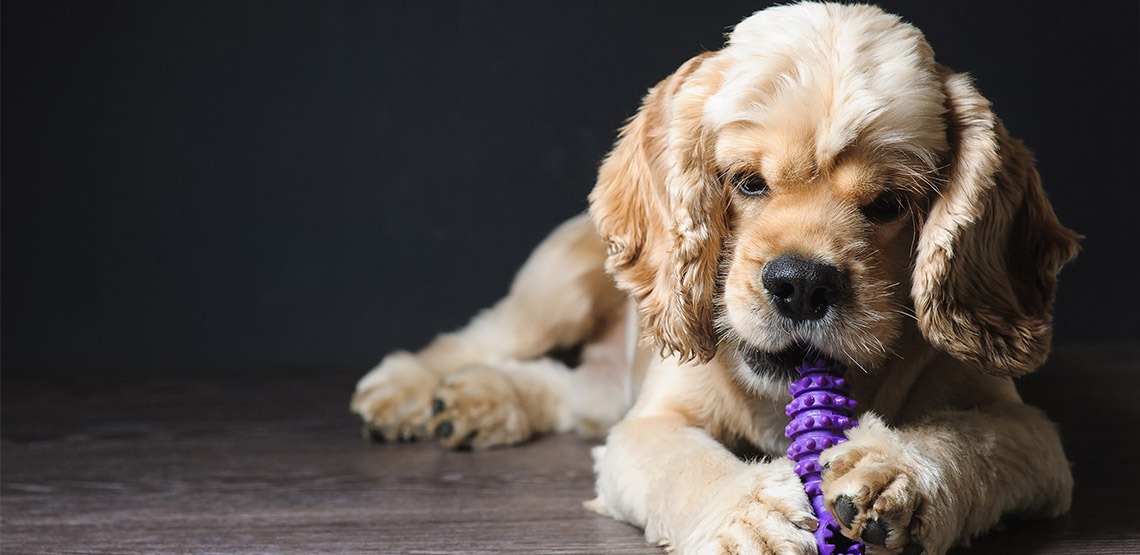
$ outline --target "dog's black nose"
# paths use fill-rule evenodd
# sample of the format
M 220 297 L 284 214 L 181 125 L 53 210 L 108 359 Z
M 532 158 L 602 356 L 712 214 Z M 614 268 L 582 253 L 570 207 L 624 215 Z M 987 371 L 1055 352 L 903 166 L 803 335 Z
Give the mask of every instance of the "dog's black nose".
M 845 292 L 847 285 L 847 278 L 841 270 L 831 265 L 808 261 L 795 255 L 785 255 L 768 262 L 761 271 L 761 280 L 777 309 L 784 316 L 794 321 L 819 320 L 826 315 L 830 307 L 837 303 Z

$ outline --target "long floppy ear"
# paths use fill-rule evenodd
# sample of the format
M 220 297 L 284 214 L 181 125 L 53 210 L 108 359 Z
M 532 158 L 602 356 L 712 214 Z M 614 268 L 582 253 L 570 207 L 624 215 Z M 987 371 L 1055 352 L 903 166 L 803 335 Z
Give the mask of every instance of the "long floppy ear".
M 1045 363 L 1052 339 L 1051 313 L 1058 270 L 1078 253 L 1077 235 L 1059 223 L 1040 184 L 1031 153 L 1018 141 L 1011 137 L 967 76 L 941 68 L 946 96 L 948 132 L 951 151 L 947 179 L 929 212 L 919 238 L 912 292 L 920 328 L 930 343 L 985 372 L 1002 376 L 1018 376 L 1032 371 Z
M 699 120 L 713 84 L 698 71 L 711 52 L 693 58 L 648 92 L 639 111 L 621 131 L 617 143 L 600 168 L 597 184 L 590 196 L 590 213 L 608 246 L 607 268 L 619 286 L 637 300 L 645 333 L 655 341 L 663 354 L 676 354 L 683 360 L 710 360 L 717 350 L 713 329 L 713 299 L 717 285 L 718 264 L 727 224 L 724 192 L 713 169 L 708 166 L 710 142 Z

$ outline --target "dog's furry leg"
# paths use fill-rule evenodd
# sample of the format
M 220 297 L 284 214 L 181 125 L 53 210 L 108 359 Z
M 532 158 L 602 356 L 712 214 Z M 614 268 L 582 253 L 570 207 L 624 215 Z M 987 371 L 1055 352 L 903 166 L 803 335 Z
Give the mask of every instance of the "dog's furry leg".
M 579 216 L 564 223 L 539 245 L 517 275 L 507 296 L 494 306 L 478 315 L 464 328 L 456 332 L 442 334 L 418 353 L 399 351 L 391 354 L 359 381 L 350 408 L 363 418 L 366 432 L 389 441 L 431 437 L 435 431 L 431 425 L 433 392 L 443 378 L 471 366 L 497 367 L 535 359 L 557 348 L 583 344 L 587 347 L 618 322 L 625 306 L 623 298 L 604 271 L 604 247 L 587 216 Z M 545 381 L 564 395 L 567 388 L 558 389 L 563 380 L 553 379 Z
M 1072 476 L 1055 427 L 1038 409 L 1013 401 L 995 403 L 968 410 L 946 410 L 934 412 L 914 424 L 891 428 L 869 413 L 851 433 L 848 442 L 824 452 L 821 461 L 827 464 L 822 487 L 828 504 L 849 537 L 863 539 L 869 554 L 910 552 L 937 555 L 992 528 L 1005 515 L 1024 517 L 1055 517 L 1067 511 L 1071 501 Z
M 429 427 L 444 446 L 482 448 L 519 443 L 537 435 L 574 429 L 589 435 L 601 435 L 617 422 L 632 402 L 629 365 L 623 349 L 626 332 L 624 319 L 618 319 L 582 350 L 580 366 L 572 369 L 562 362 L 546 357 L 526 361 L 508 360 L 495 365 L 478 364 L 467 366 L 442 378 L 432 397 L 432 418 Z
M 746 462 L 739 459 L 700 428 L 694 426 L 678 413 L 626 418 L 611 431 L 605 447 L 596 448 L 597 498 L 587 504 L 588 508 L 644 528 L 647 540 L 672 547 L 677 553 L 746 553 L 815 554 L 813 530 L 817 523 L 791 462 L 782 458 L 767 462 Z
M 817 522 L 791 462 L 782 457 L 770 461 L 742 460 L 725 445 L 725 440 L 775 447 L 767 438 L 751 435 L 744 423 L 761 423 L 752 429 L 765 435 L 764 421 L 783 418 L 775 402 L 751 403 L 735 386 L 719 360 L 705 365 L 680 365 L 671 359 L 657 362 L 649 369 L 640 397 L 628 416 L 610 431 L 605 447 L 596 448 L 597 496 L 586 507 L 644 528 L 648 541 L 670 545 L 679 553 L 746 553 L 815 554 L 813 530 Z M 715 430 L 734 436 L 721 438 Z

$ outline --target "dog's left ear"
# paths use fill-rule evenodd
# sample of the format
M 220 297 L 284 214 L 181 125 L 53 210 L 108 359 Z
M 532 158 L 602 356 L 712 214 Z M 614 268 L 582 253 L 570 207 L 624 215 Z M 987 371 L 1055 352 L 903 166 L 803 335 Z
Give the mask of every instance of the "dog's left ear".
M 662 356 L 677 355 L 680 360 L 709 361 L 717 352 L 713 299 L 717 285 L 718 266 L 727 224 L 727 210 L 724 187 L 709 164 L 711 141 L 701 121 L 704 103 L 713 91 L 714 82 L 700 70 L 715 54 L 707 53 L 694 57 L 649 92 L 636 116 L 623 128 L 615 146 L 599 170 L 598 181 L 590 197 L 590 213 L 608 247 L 607 268 L 618 286 L 637 300 L 642 328 L 660 349 Z
M 947 178 L 929 212 L 919 238 L 912 292 L 920 328 L 931 344 L 985 372 L 1002 376 L 1018 376 L 1032 371 L 1044 363 L 1050 348 L 1052 335 L 1051 314 L 1058 270 L 1078 253 L 1077 235 L 1060 224 L 1041 186 L 1031 153 L 1018 140 L 1012 139 L 968 77 L 940 67 L 946 95 L 950 158 Z

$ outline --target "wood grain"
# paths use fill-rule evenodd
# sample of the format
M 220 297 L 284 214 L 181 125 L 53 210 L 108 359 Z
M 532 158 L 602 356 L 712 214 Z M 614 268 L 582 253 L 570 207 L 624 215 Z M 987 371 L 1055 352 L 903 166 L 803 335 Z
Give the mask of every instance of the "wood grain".
M 241 373 L 187 378 L 172 374 L 93 373 L 85 375 L 3 376 L 0 458 L 0 551 L 13 553 L 662 553 L 644 541 L 640 530 L 587 512 L 580 504 L 592 496 L 591 443 L 573 436 L 549 437 L 521 447 L 480 453 L 445 451 L 431 444 L 373 445 L 362 440 L 346 405 L 356 371 Z M 1043 408 L 1061 425 L 1077 479 L 1073 513 L 1053 521 L 1015 522 L 956 553 L 1140 554 L 1140 519 L 1131 506 L 1140 495 L 1137 477 L 1140 371 L 1140 347 L 1062 348 L 1044 370 L 1022 380 L 1025 399 Z

